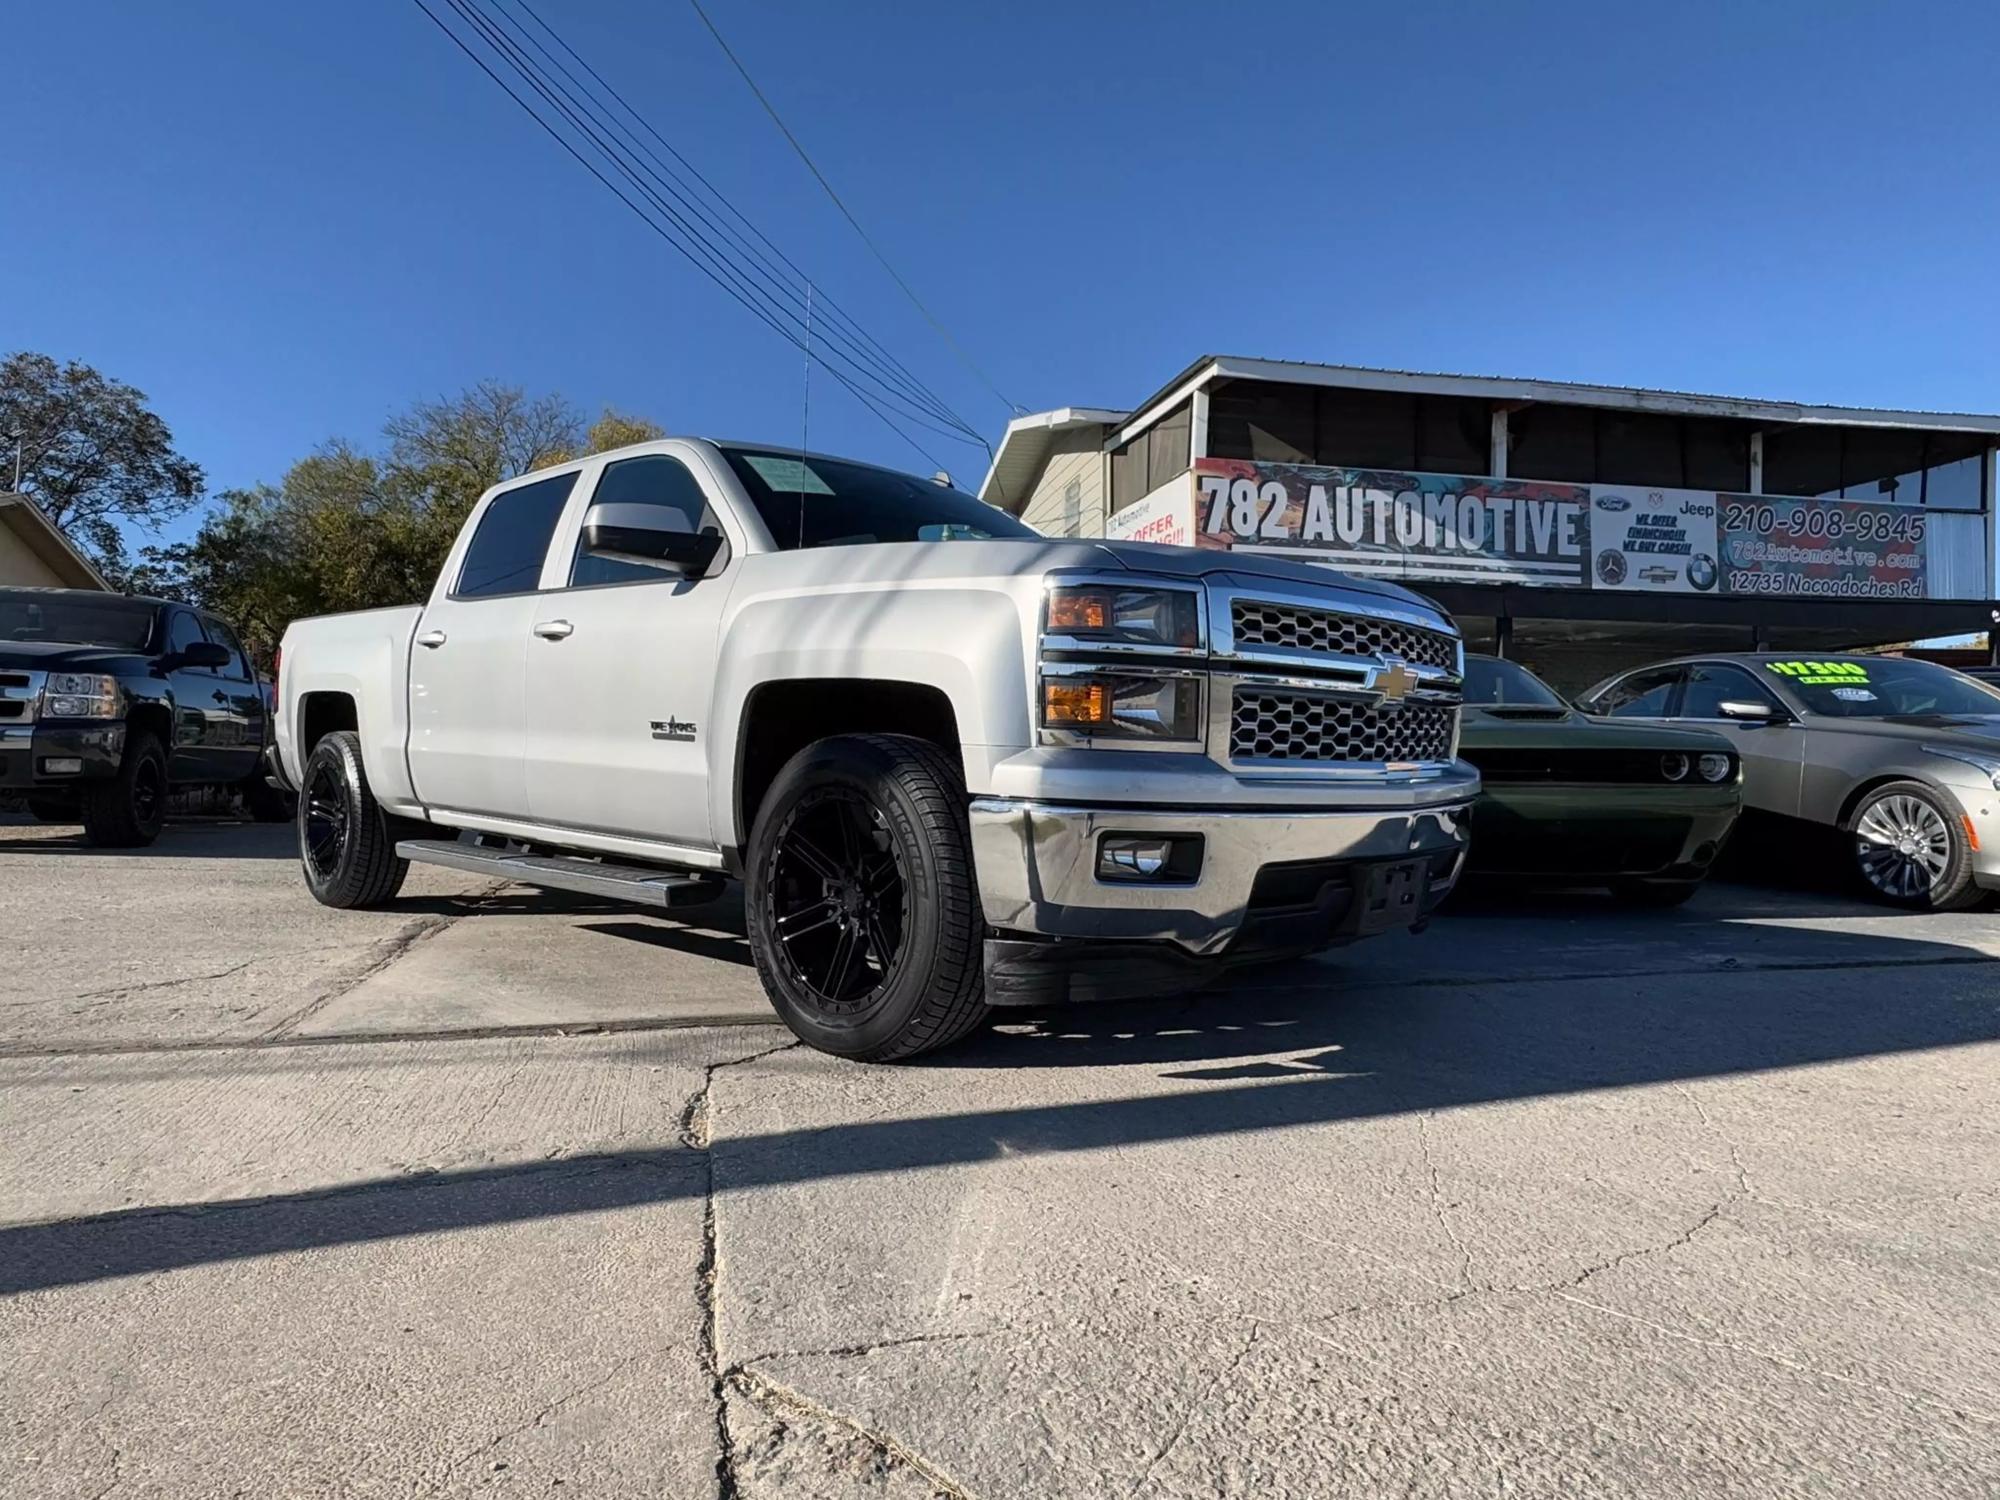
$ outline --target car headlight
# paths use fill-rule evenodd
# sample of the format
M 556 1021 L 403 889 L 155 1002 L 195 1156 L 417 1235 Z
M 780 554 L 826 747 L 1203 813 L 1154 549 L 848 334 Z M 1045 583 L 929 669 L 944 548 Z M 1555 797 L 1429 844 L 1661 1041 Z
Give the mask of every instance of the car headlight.
M 1687 777 L 1690 767 L 1689 756 L 1676 752 L 1663 755 L 1661 759 L 1661 772 L 1665 779 L 1671 782 L 1681 782 Z
M 1710 783 L 1720 783 L 1728 779 L 1733 769 L 1731 756 L 1725 753 L 1705 753 L 1696 758 L 1696 771 L 1703 780 Z
M 1198 742 L 1203 738 L 1201 677 L 1191 672 L 1166 673 L 1088 668 L 1063 669 L 1052 665 L 1045 667 L 1041 680 L 1041 726 L 1055 738 L 1122 739 L 1159 742 Z
M 1043 643 L 1050 648 L 1195 652 L 1202 647 L 1199 596 L 1193 589 L 1135 584 L 1089 582 L 1052 584 L 1046 593 Z
M 124 695 L 115 676 L 59 672 L 49 674 L 44 684 L 41 711 L 43 717 L 64 718 L 117 718 L 122 716 Z
M 2000 790 L 2000 756 L 1990 756 L 1964 749 L 1926 744 L 1920 747 L 1927 754 L 1956 761 L 1974 767 L 1987 775 L 1989 782 L 1995 790 Z

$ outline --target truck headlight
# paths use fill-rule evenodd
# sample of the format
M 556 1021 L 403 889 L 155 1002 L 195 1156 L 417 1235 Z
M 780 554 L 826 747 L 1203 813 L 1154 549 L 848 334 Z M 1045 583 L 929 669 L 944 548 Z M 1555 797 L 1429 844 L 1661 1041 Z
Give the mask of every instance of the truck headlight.
M 1125 648 L 1194 652 L 1201 648 L 1200 596 L 1190 588 L 1094 582 L 1052 585 L 1047 591 L 1044 622 L 1045 645 L 1060 649 L 1068 644 L 1083 649 Z
M 1070 671 L 1045 670 L 1041 682 L 1041 724 L 1054 738 L 1104 738 L 1162 742 L 1199 742 L 1202 738 L 1202 680 L 1194 674 L 1085 670 Z
M 113 719 L 122 717 L 124 694 L 115 676 L 58 672 L 49 674 L 44 684 L 41 711 L 42 717 Z

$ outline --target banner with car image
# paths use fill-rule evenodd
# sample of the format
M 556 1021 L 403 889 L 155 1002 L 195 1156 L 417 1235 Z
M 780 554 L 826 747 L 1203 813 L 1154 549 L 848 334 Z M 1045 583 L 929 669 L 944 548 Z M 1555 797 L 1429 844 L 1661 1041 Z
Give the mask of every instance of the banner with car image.
M 1186 476 L 1110 517 L 1109 536 L 1287 555 L 1347 571 L 1411 582 L 1513 583 L 1632 592 L 1903 599 L 1926 598 L 1926 515 L 1913 507 L 1849 501 L 1750 496 L 1687 489 L 1503 479 L 1203 457 Z
M 1201 545 L 1286 554 L 1361 574 L 1411 580 L 1582 586 L 1588 519 L 1589 488 L 1570 484 L 1205 458 L 1195 463 L 1195 519 Z

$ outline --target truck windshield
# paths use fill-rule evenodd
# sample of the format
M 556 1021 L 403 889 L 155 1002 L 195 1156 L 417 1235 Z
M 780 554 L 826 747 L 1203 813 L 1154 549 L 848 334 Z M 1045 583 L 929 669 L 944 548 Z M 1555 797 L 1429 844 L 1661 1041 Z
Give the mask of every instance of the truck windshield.
M 41 642 L 99 646 L 138 651 L 147 648 L 153 634 L 156 611 L 150 604 L 114 597 L 72 599 L 0 591 L 0 641 Z
M 1833 717 L 1880 718 L 1899 716 L 2000 716 L 2000 691 L 1952 670 L 1927 661 L 1889 657 L 1845 657 L 1828 659 L 1764 661 L 1767 676 L 1797 696 L 1811 713 Z
M 1465 663 L 1464 700 L 1468 705 L 1555 708 L 1567 707 L 1561 697 L 1528 670 L 1517 663 L 1490 657 L 1468 656 Z
M 728 447 L 721 450 L 779 548 L 786 550 L 872 543 L 1032 538 L 1039 534 L 994 507 L 958 490 L 888 470 L 810 455 Z

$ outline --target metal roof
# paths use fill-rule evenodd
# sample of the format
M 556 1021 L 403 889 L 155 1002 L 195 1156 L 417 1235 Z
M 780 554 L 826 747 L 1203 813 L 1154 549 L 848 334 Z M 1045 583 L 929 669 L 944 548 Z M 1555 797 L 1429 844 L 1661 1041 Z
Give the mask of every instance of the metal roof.
M 1501 401 L 1561 403 L 1670 414 L 1732 417 L 1775 423 L 1859 425 L 2000 434 L 2000 415 L 1928 412 L 1815 405 L 1750 398 L 1521 378 L 1404 371 L 1225 355 L 1203 355 L 1136 408 L 1127 428 L 1145 425 L 1158 409 L 1177 403 L 1190 388 L 1216 378 L 1240 378 L 1289 383 L 1472 396 Z

